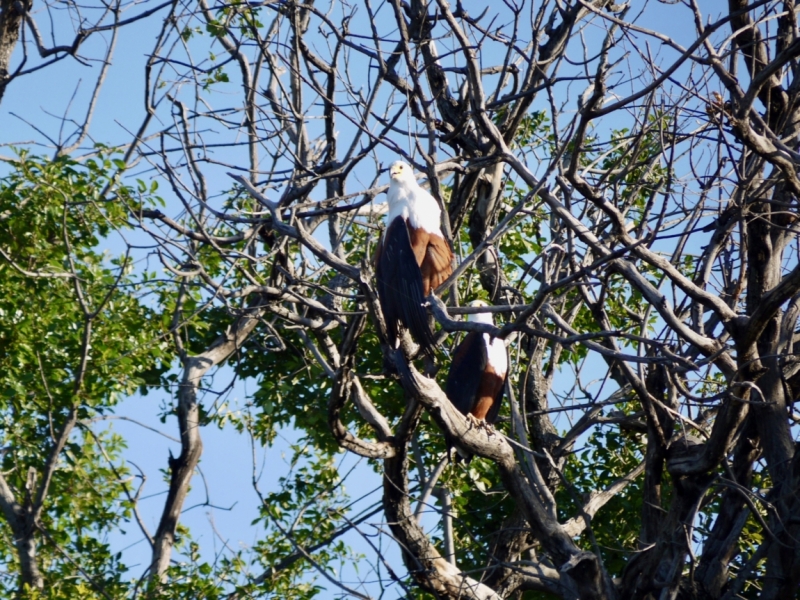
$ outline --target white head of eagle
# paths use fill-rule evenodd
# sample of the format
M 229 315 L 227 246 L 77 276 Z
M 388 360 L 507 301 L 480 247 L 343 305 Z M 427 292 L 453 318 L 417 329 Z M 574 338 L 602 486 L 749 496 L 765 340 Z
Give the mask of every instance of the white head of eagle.
M 396 217 L 403 217 L 411 227 L 442 236 L 440 228 L 441 211 L 434 197 L 419 185 L 410 166 L 402 161 L 395 161 L 390 168 L 390 184 L 387 193 L 389 208 L 387 219 L 387 227 Z

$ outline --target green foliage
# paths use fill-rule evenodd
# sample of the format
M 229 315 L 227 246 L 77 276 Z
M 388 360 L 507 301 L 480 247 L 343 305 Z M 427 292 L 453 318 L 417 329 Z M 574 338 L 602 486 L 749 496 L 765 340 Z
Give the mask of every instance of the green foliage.
M 201 598 L 205 600 L 220 600 L 229 596 L 231 587 L 239 581 L 246 569 L 246 563 L 243 559 L 241 551 L 229 556 L 224 556 L 212 563 L 203 560 L 201 556 L 201 546 L 191 538 L 189 531 L 179 526 L 180 539 L 175 549 L 180 555 L 167 572 L 167 583 L 161 586 L 156 594 L 152 590 L 148 596 L 164 600 L 180 600 L 188 598 Z
M 523 148 L 536 148 L 545 145 L 551 130 L 549 119 L 545 110 L 531 112 L 525 115 L 522 119 L 518 128 L 513 142 Z
M 669 130 L 673 117 L 657 113 L 647 116 L 648 126 L 640 137 L 632 138 L 627 129 L 612 131 L 609 142 L 610 150 L 604 155 L 600 165 L 603 172 L 622 168 L 622 172 L 612 178 L 612 188 L 618 196 L 615 202 L 617 206 L 630 208 L 629 216 L 637 225 L 643 214 L 648 201 L 669 175 L 669 170 L 659 162 L 663 155 L 664 132 Z
M 540 232 L 541 215 L 536 218 L 526 218 L 519 223 L 502 238 L 499 245 L 501 253 L 504 259 L 506 275 L 513 281 L 518 280 L 529 264 L 536 256 L 540 255 L 546 243 Z M 515 189 L 508 189 L 508 193 L 513 196 L 520 192 Z M 517 270 L 511 269 L 512 264 Z
M 496 466 L 489 460 L 474 458 L 468 465 L 459 464 L 450 466 L 444 477 L 444 481 L 451 493 L 452 510 L 456 516 L 453 521 L 455 545 L 457 549 L 459 567 L 466 571 L 484 568 L 491 558 L 492 541 L 497 532 L 503 528 L 504 523 L 513 512 L 514 502 L 502 486 Z M 439 538 L 435 536 L 434 541 L 438 542 Z
M 301 578 L 309 566 L 305 560 L 292 560 L 300 548 L 313 555 L 313 560 L 335 578 L 345 564 L 357 562 L 362 556 L 352 554 L 342 541 L 336 540 L 319 548 L 315 548 L 320 542 L 335 538 L 337 530 L 348 523 L 343 518 L 347 513 L 348 498 L 339 473 L 339 467 L 334 458 L 305 444 L 292 445 L 291 471 L 279 480 L 279 490 L 263 496 L 260 521 L 265 525 L 266 533 L 255 545 L 257 560 L 265 569 L 273 568 L 272 577 L 265 579 L 259 591 L 266 597 L 293 600 L 304 600 L 316 597 L 324 588 L 313 578 Z M 274 568 L 282 563 L 285 568 Z
M 235 1 L 225 5 L 225 7 L 216 13 L 216 18 L 209 19 L 206 24 L 206 31 L 211 35 L 215 37 L 222 37 L 226 35 L 230 28 L 237 28 L 241 36 L 254 39 L 254 31 L 264 27 L 263 23 L 259 19 L 260 9 L 247 6 L 243 2 Z
M 599 428 L 591 434 L 580 452 L 570 455 L 564 468 L 564 475 L 570 486 L 560 488 L 556 496 L 562 521 L 578 514 L 579 506 L 586 501 L 591 492 L 608 488 L 615 481 L 635 468 L 643 460 L 644 442 L 637 434 L 626 434 L 615 428 Z M 642 475 L 609 500 L 592 520 L 591 527 L 606 567 L 615 577 L 620 575 L 632 552 L 636 552 L 636 541 L 640 530 L 643 475 Z M 585 531 L 580 542 L 586 550 L 595 551 Z M 617 410 L 625 410 L 625 405 L 618 405 Z
M 96 588 L 86 581 L 99 582 L 112 597 L 122 594 L 125 568 L 111 552 L 105 536 L 131 518 L 131 507 L 126 498 L 128 472 L 119 462 L 125 443 L 119 436 L 94 422 L 113 409 L 120 398 L 157 381 L 170 360 L 158 316 L 138 300 L 139 288 L 131 278 L 130 259 L 97 249 L 118 230 L 128 228 L 126 202 L 142 202 L 138 193 L 118 183 L 114 175 L 122 165 L 102 148 L 97 158 L 80 163 L 64 157 L 52 161 L 22 154 L 10 173 L 0 180 L 0 246 L 6 255 L 0 261 L 0 418 L 3 424 L 0 439 L 4 447 L 2 470 L 20 502 L 24 497 L 29 470 L 40 483 L 50 454 L 71 411 L 76 411 L 79 427 L 70 434 L 56 467 L 42 514 L 38 553 L 46 583 L 46 598 L 99 598 Z M 0 560 L 11 573 L 19 570 L 9 535 L 5 535 L 0 546 Z M 10 597 L 17 586 L 13 577 L 0 579 L 0 596 Z
M 202 79 L 203 89 L 207 91 L 213 84 L 220 83 L 227 83 L 230 81 L 229 77 L 222 67 L 215 67 Z

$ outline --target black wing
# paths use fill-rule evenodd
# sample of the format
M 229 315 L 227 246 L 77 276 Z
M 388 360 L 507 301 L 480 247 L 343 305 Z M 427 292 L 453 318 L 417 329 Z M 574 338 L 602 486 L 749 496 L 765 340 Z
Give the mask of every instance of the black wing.
M 486 348 L 481 334 L 476 332 L 470 332 L 456 349 L 451 364 L 447 379 L 445 392 L 449 399 L 462 414 L 467 415 L 472 409 L 487 362 Z
M 412 336 L 427 354 L 432 355 L 435 343 L 424 304 L 422 275 L 411 245 L 410 237 L 404 218 L 395 218 L 386 229 L 376 268 L 378 294 L 385 320 L 390 344 L 395 345 L 398 333 L 397 323 L 401 322 L 410 332 Z

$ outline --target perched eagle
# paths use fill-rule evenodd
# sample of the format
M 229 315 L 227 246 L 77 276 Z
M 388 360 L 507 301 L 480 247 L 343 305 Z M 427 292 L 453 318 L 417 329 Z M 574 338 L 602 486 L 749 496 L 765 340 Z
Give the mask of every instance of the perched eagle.
M 455 351 L 446 383 L 446 395 L 456 408 L 479 427 L 488 428 L 496 421 L 501 404 L 508 372 L 508 355 L 504 342 L 485 333 L 469 332 Z M 468 321 L 493 324 L 492 314 L 487 311 L 468 315 Z M 485 302 L 478 300 L 469 304 L 474 307 L 488 306 Z M 449 437 L 447 441 L 448 457 L 454 442 Z M 472 457 L 466 455 L 467 461 Z
M 453 254 L 440 229 L 440 209 L 434 198 L 419 186 L 409 165 L 400 160 L 390 166 L 390 185 L 387 193 L 389 206 L 386 229 L 377 251 L 376 270 L 378 295 L 386 323 L 390 344 L 396 348 L 398 335 L 398 324 L 402 323 L 427 355 L 432 355 L 435 343 L 424 304 L 426 297 L 452 273 Z

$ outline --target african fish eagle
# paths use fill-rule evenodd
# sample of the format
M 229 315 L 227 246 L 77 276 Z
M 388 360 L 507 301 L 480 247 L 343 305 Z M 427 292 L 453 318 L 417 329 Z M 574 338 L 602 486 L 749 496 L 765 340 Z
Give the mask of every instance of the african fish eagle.
M 503 340 L 493 337 L 486 333 L 469 332 L 455 350 L 446 383 L 445 393 L 454 406 L 470 420 L 480 427 L 489 427 L 496 421 L 501 404 L 508 372 L 508 354 Z M 467 321 L 493 324 L 492 314 L 487 311 L 468 315 Z M 488 306 L 485 302 L 478 300 L 468 305 L 474 307 Z M 448 457 L 454 442 L 447 438 Z M 463 455 L 463 451 L 458 452 Z
M 378 295 L 386 323 L 390 346 L 397 347 L 398 327 L 400 323 L 407 329 L 426 354 L 432 355 L 435 342 L 424 303 L 427 296 L 452 273 L 453 254 L 440 229 L 441 211 L 435 199 L 417 183 L 411 167 L 403 161 L 396 161 L 390 167 L 390 184 L 387 193 L 389 207 L 385 232 L 378 248 L 376 270 Z

